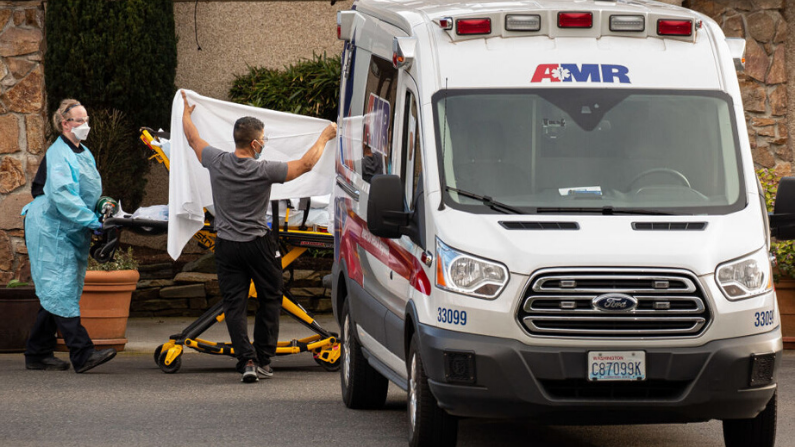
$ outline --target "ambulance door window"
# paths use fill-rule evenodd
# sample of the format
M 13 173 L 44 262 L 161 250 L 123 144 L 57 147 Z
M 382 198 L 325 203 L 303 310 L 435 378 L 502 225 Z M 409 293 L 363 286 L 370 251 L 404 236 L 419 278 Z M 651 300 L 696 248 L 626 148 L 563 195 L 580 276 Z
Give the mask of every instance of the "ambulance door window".
M 403 158 L 401 164 L 401 178 L 403 182 L 405 190 L 405 196 L 410 210 L 414 209 L 416 202 L 416 196 L 419 184 L 422 180 L 422 161 L 419 132 L 419 119 L 415 97 L 409 90 L 406 94 L 402 143 L 403 144 L 402 150 Z
M 391 147 L 398 73 L 391 62 L 373 55 L 370 61 L 364 96 L 364 107 L 362 141 L 362 159 L 360 167 L 363 180 L 369 183 L 373 175 L 392 173 Z

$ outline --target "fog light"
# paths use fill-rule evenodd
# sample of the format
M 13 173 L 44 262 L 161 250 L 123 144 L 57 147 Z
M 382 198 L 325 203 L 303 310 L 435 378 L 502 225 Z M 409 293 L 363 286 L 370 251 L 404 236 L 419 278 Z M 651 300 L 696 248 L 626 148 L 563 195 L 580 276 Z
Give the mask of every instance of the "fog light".
M 760 387 L 768 385 L 773 382 L 773 378 L 775 362 L 775 354 L 769 354 L 757 355 L 755 354 L 751 356 L 751 362 L 752 366 L 749 387 Z
M 476 383 L 475 356 L 473 352 L 468 352 L 444 351 L 445 378 L 447 382 L 472 384 Z

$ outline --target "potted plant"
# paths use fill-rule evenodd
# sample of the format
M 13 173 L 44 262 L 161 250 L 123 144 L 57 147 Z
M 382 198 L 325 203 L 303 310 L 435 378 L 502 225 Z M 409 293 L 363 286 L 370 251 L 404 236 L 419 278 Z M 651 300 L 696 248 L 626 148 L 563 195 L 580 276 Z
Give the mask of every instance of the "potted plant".
M 113 348 L 119 351 L 123 350 L 127 342 L 126 335 L 126 329 L 132 293 L 135 289 L 140 276 L 137 270 L 138 264 L 134 258 L 132 248 L 128 247 L 126 251 L 118 250 L 112 260 L 106 263 L 100 264 L 90 257 L 83 290 L 80 301 L 81 323 L 86 329 L 91 339 L 98 349 Z M 58 338 L 58 350 L 68 351 L 63 340 Z
M 782 332 L 786 349 L 795 349 L 795 246 L 792 241 L 777 241 L 773 240 L 771 246 L 771 253 L 774 257 L 774 283 L 781 319 Z M 768 212 L 772 212 L 780 178 L 772 169 L 759 169 L 757 174 L 764 192 Z
M 35 287 L 27 283 L 12 279 L 5 287 L 0 287 L 0 353 L 24 352 L 28 336 L 36 318 L 40 305 L 35 292 Z

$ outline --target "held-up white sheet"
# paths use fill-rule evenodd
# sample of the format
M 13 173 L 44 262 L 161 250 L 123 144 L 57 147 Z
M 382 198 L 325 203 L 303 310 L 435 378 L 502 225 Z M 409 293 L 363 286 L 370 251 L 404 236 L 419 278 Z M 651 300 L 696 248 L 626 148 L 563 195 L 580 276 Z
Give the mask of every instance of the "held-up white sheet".
M 315 142 L 330 121 L 236 104 L 202 96 L 190 90 L 185 90 L 189 104 L 196 105 L 191 117 L 198 130 L 201 138 L 213 146 L 230 152 L 234 152 L 233 129 L 235 121 L 244 116 L 253 116 L 263 121 L 268 140 L 261 160 L 289 161 L 299 159 Z M 189 240 L 203 226 L 204 218 L 203 207 L 213 204 L 209 173 L 201 164 L 185 138 L 182 123 L 183 101 L 180 89 L 173 99 L 171 119 L 171 147 L 169 185 L 169 216 L 167 249 L 170 256 L 176 260 Z M 337 141 L 332 140 L 327 145 L 321 158 L 312 171 L 288 183 L 272 185 L 271 200 L 324 195 L 331 193 L 334 179 L 334 155 Z

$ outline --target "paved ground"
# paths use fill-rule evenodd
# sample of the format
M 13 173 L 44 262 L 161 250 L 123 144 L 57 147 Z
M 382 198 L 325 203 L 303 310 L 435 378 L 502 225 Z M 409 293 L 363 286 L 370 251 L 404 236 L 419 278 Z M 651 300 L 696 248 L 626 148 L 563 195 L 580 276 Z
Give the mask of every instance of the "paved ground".
M 280 357 L 274 362 L 275 378 L 250 385 L 240 383 L 232 359 L 188 352 L 183 357 L 182 369 L 174 375 L 163 374 L 152 361 L 153 349 L 192 320 L 188 319 L 133 319 L 128 329 L 128 349 L 111 362 L 88 373 L 25 371 L 22 354 L 0 354 L 0 446 L 214 446 L 218 445 L 297 446 L 406 446 L 406 394 L 392 385 L 386 408 L 381 411 L 353 411 L 345 408 L 340 397 L 338 373 L 328 372 L 317 366 L 309 354 Z M 548 447 L 602 447 L 723 446 L 720 422 L 683 425 L 588 427 L 544 427 L 512 422 L 468 420 L 460 422 L 459 447 L 514 445 Z M 780 378 L 780 394 L 778 447 L 795 447 L 795 352 L 787 352 Z M 305 336 L 308 332 L 290 319 L 283 319 L 282 339 Z M 225 326 L 219 323 L 203 337 L 217 342 L 227 340 Z M 329 315 L 318 318 L 326 328 L 334 328 Z

